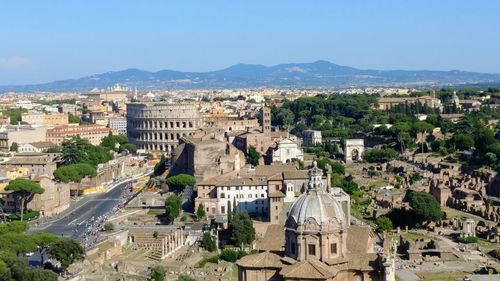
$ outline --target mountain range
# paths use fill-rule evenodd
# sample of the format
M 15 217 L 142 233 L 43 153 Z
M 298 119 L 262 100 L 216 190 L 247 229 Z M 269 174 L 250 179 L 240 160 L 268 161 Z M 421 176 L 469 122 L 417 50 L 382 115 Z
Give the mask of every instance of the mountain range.
M 136 69 L 130 69 L 87 76 L 77 79 L 61 80 L 43 84 L 0 86 L 0 92 L 16 91 L 21 92 L 44 91 L 87 91 L 97 88 L 106 88 L 118 84 L 142 90 L 153 89 L 243 88 L 268 87 L 292 87 L 297 88 L 320 87 L 337 87 L 399 86 L 416 87 L 451 86 L 480 83 L 484 84 L 500 82 L 500 74 L 470 72 L 454 70 L 448 71 L 408 70 L 381 70 L 359 69 L 351 67 L 338 65 L 327 61 L 318 61 L 311 63 L 294 63 L 269 66 L 250 64 L 239 64 L 220 70 L 205 72 L 185 72 L 169 70 L 164 70 L 153 72 Z

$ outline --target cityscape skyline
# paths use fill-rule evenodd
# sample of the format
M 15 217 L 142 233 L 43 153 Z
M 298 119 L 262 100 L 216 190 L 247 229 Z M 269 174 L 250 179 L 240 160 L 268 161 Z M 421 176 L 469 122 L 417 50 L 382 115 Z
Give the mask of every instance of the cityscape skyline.
M 221 69 L 239 63 L 270 65 L 285 63 L 325 60 L 362 69 L 441 70 L 458 70 L 491 73 L 500 73 L 500 57 L 495 49 L 500 40 L 494 20 L 500 4 L 487 1 L 468 2 L 464 1 L 423 1 L 402 4 L 389 1 L 340 3 L 322 1 L 313 6 L 297 1 L 284 1 L 241 3 L 222 1 L 207 3 L 190 2 L 174 3 L 150 2 L 146 5 L 138 5 L 131 1 L 110 2 L 84 1 L 61 2 L 57 6 L 29 1 L 3 2 L 0 14 L 0 25 L 16 27 L 0 30 L 0 36 L 6 40 L 0 47 L 0 85 L 32 84 L 79 77 L 111 71 L 135 68 L 153 71 L 164 69 L 199 72 Z

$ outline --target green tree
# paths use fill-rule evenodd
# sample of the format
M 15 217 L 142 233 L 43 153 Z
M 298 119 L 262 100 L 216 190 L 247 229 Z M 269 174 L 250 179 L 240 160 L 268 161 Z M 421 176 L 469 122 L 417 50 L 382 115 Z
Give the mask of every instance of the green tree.
M 454 134 L 450 142 L 457 150 L 470 150 L 474 145 L 474 139 L 470 135 L 462 134 Z
M 223 260 L 230 262 L 236 262 L 238 258 L 238 252 L 235 250 L 230 248 L 226 248 L 222 250 L 220 257 Z
M 412 191 L 408 194 L 410 206 L 413 210 L 415 214 L 417 219 L 422 222 L 427 221 L 438 221 L 443 217 L 443 213 L 439 204 L 435 198 L 431 195 L 424 192 Z
M 341 175 L 345 174 L 345 166 L 338 162 L 331 162 L 332 173 L 341 174 Z
M 121 144 L 120 149 L 121 149 L 129 151 L 131 153 L 136 153 L 137 151 L 137 146 L 135 144 L 129 143 L 127 143 L 122 145 Z
M 68 267 L 72 264 L 77 261 L 82 261 L 85 256 L 85 251 L 81 245 L 75 240 L 66 238 L 63 238 L 51 244 L 50 245 L 47 250 L 48 254 L 59 262 L 61 266 L 60 266 L 63 271 L 66 271 Z
M 104 231 L 113 231 L 114 229 L 115 228 L 113 223 L 111 222 L 106 222 L 104 225 Z
M 97 177 L 97 171 L 92 165 L 85 163 L 80 163 L 78 164 L 72 164 L 60 167 L 55 170 L 53 174 L 56 179 L 65 183 L 73 182 L 78 183 L 85 177 Z
M 211 234 L 208 232 L 204 232 L 203 234 L 201 246 L 206 250 L 210 252 L 211 252 L 215 251 L 217 247 L 216 242 L 213 238 Z
M 13 142 L 10 147 L 10 151 L 13 152 L 18 152 L 19 148 L 19 146 L 17 142 Z
M 376 223 L 378 227 L 378 231 L 382 232 L 391 230 L 393 227 L 392 221 L 387 217 L 383 216 L 377 218 Z
M 10 183 L 6 186 L 5 190 L 13 191 L 15 196 L 19 198 L 20 202 L 21 221 L 23 221 L 24 212 L 25 206 L 32 198 L 36 194 L 40 194 L 44 192 L 44 190 L 39 184 L 27 179 L 18 178 L 9 182 Z
M 253 166 L 257 166 L 259 163 L 260 155 L 254 146 L 250 146 L 247 154 L 246 161 L 247 163 L 252 165 Z
M 363 159 L 368 162 L 373 163 L 383 163 L 388 162 L 394 159 L 399 155 L 398 152 L 391 148 L 384 148 L 380 149 L 376 148 L 372 148 L 365 151 L 363 155 Z
M 166 271 L 162 266 L 158 265 L 151 269 L 150 275 L 150 279 L 156 281 L 164 281 L 165 279 L 165 275 Z
M 357 191 L 359 191 L 359 187 L 357 183 L 353 181 L 353 177 L 350 175 L 343 179 L 340 187 L 347 193 L 351 195 L 352 195 Z
M 26 109 L 16 108 L 10 108 L 2 111 L 3 116 L 7 116 L 10 117 L 10 124 L 12 125 L 16 125 L 20 123 L 24 123 L 22 121 L 22 113 L 24 113 L 28 111 Z
M 168 185 L 169 189 L 177 191 L 183 190 L 186 186 L 194 186 L 196 183 L 196 179 L 192 175 L 186 174 L 179 174 L 174 176 L 168 177 L 164 182 Z
M 204 205 L 202 204 L 204 203 L 200 203 L 197 210 L 197 219 L 199 219 L 200 220 L 204 218 L 206 214 Z
M 424 146 L 426 142 L 426 140 L 425 140 L 428 133 L 433 132 L 431 131 L 435 128 L 434 127 L 432 124 L 422 121 L 417 121 L 419 122 L 415 122 L 413 126 L 414 136 L 417 137 L 417 134 L 421 134 L 422 136 L 421 144 L 422 152 L 423 154 L 424 152 Z
M 172 195 L 166 200 L 165 207 L 165 213 L 168 223 L 171 224 L 179 215 L 181 211 L 182 203 L 180 196 L 176 195 Z
M 63 141 L 61 146 L 62 160 L 63 165 L 82 163 L 88 161 L 88 157 L 86 152 L 91 145 L 88 141 L 83 139 L 79 136 L 75 136 L 70 139 Z
M 233 245 L 237 246 L 246 245 L 250 245 L 255 239 L 255 230 L 253 227 L 253 223 L 248 214 L 249 213 L 241 213 L 233 214 L 233 218 L 231 223 L 229 227 L 231 235 L 230 240 Z
M 81 118 L 78 116 L 74 115 L 70 113 L 68 113 L 68 122 L 71 124 L 81 124 L 82 122 Z

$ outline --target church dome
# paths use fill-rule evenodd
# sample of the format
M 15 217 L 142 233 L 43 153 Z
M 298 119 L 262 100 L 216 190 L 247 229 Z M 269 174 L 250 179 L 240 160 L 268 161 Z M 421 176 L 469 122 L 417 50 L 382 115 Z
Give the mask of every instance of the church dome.
M 316 167 L 316 162 L 313 167 L 309 172 L 310 177 L 308 189 L 298 198 L 295 201 L 289 209 L 288 216 L 286 223 L 287 228 L 295 229 L 313 221 L 320 227 L 325 226 L 331 226 L 333 224 L 338 227 L 342 228 L 346 227 L 345 215 L 341 205 L 335 198 L 324 189 L 322 179 L 322 170 Z

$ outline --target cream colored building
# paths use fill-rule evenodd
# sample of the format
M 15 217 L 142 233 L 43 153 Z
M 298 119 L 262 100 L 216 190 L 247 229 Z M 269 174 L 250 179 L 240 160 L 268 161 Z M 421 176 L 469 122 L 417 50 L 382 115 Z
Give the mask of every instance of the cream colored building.
M 9 148 L 14 142 L 20 144 L 35 142 L 42 142 L 46 141 L 46 133 L 49 127 L 45 125 L 9 125 L 4 128 L 4 132 L 7 132 L 8 144 Z
M 86 139 L 93 145 L 98 145 L 101 143 L 102 139 L 109 135 L 113 130 L 104 126 L 96 125 L 86 125 L 71 124 L 57 127 L 47 130 L 46 136 L 46 140 L 53 143 L 57 145 L 61 145 L 63 141 L 71 138 L 71 137 L 79 135 L 82 139 Z

